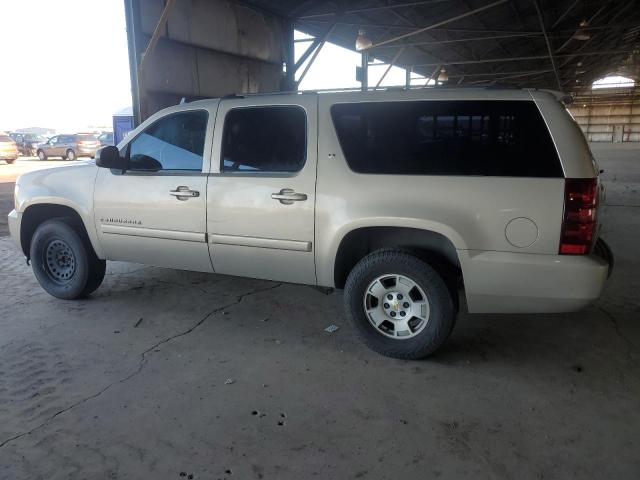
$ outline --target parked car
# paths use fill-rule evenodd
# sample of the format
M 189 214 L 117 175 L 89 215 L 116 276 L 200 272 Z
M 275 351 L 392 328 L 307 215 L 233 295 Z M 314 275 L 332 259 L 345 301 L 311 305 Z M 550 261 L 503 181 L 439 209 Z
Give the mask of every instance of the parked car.
M 218 273 L 343 289 L 346 313 L 366 344 L 380 353 L 399 358 L 420 358 L 435 352 L 451 333 L 460 304 L 473 313 L 537 313 L 577 311 L 599 297 L 613 263 L 610 251 L 598 234 L 600 196 L 603 192 L 596 167 L 580 129 L 554 95 L 545 91 L 512 89 L 431 89 L 402 91 L 243 96 L 193 102 L 161 110 L 135 129 L 121 145 L 101 148 L 95 163 L 31 172 L 19 177 L 14 209 L 8 217 L 11 234 L 29 260 L 40 285 L 52 295 L 64 299 L 84 298 L 98 288 L 105 274 L 105 260 L 128 261 L 171 268 Z
M 19 154 L 15 141 L 7 134 L 0 133 L 0 160 L 4 160 L 7 164 L 11 164 L 18 158 Z
M 29 133 L 24 133 L 14 132 L 10 134 L 12 139 L 16 142 L 17 147 L 20 154 L 26 156 L 36 156 L 39 145 L 47 142 L 47 138 L 43 136 L 35 134 Z
M 100 146 L 103 146 L 114 145 L 114 136 L 113 132 L 105 132 L 97 137 L 100 142 Z
M 40 144 L 37 150 L 37 155 L 40 160 L 45 160 L 49 157 L 60 157 L 63 159 L 75 160 L 79 157 L 86 157 L 95 158 L 96 152 L 100 147 L 100 143 L 93 134 L 64 134 L 51 137 L 46 143 Z

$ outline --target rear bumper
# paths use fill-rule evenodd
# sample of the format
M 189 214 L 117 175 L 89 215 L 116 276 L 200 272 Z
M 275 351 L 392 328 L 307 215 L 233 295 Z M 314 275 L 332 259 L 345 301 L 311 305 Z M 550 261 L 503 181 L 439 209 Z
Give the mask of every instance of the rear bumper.
M 18 158 L 19 154 L 20 153 L 16 150 L 17 151 L 0 151 L 0 160 L 14 160 Z
M 22 249 L 20 237 L 20 229 L 22 213 L 17 212 L 16 210 L 12 210 L 8 216 L 8 225 L 11 237 L 20 249 Z
M 600 248 L 595 249 L 593 255 L 583 256 L 548 255 L 477 251 L 459 251 L 464 280 L 469 313 L 555 313 L 575 311 L 587 306 L 600 296 L 613 265 L 613 258 L 607 246 L 608 254 L 603 254 Z
M 87 156 L 94 157 L 96 154 L 97 148 L 78 148 L 77 151 L 77 155 L 80 156 Z

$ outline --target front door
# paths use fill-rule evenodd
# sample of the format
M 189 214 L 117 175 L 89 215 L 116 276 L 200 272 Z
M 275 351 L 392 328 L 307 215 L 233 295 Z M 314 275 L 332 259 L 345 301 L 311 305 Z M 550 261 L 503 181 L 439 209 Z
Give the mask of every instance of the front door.
M 211 111 L 198 109 L 178 112 L 164 116 L 153 122 L 133 138 L 120 153 L 128 157 L 128 168 L 124 173 L 101 168 L 97 177 L 94 197 L 95 207 L 95 223 L 102 247 L 108 259 L 134 262 L 165 267 L 208 272 L 212 271 L 208 250 L 206 231 L 206 191 L 208 163 L 203 161 L 211 147 L 212 128 L 207 128 L 207 122 L 214 123 L 215 109 Z
M 250 102 L 246 99 L 225 99 L 220 104 L 213 151 L 207 197 L 208 204 L 207 219 L 212 262 L 216 272 L 282 281 L 311 284 L 316 284 L 314 256 L 314 215 L 317 148 L 317 94 L 290 97 L 270 96 L 250 97 Z
M 42 148 L 45 152 L 47 156 L 58 156 L 62 155 L 59 146 L 60 136 L 55 136 L 50 139 Z

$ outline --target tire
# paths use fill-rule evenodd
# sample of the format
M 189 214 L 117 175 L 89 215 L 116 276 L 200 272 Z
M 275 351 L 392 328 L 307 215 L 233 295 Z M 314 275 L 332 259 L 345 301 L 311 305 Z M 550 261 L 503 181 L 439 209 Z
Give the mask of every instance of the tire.
M 67 160 L 73 161 L 77 160 L 77 156 L 74 150 L 70 149 L 66 151 L 66 154 L 64 158 L 69 159 Z
M 33 270 L 37 280 L 45 291 L 55 297 L 68 300 L 86 297 L 98 288 L 104 278 L 106 261 L 98 259 L 86 235 L 72 218 L 56 218 L 42 223 L 35 231 L 31 241 L 30 250 L 30 256 Z
M 42 150 L 38 150 L 37 153 L 37 155 L 40 161 L 44 161 L 47 160 L 47 155 Z
M 446 283 L 430 265 L 407 252 L 393 249 L 384 249 L 372 253 L 363 258 L 353 269 L 349 275 L 344 289 L 344 302 L 346 314 L 368 347 L 385 356 L 402 359 L 419 359 L 433 354 L 448 338 L 455 323 L 454 303 Z
M 4 161 L 9 165 L 13 164 L 16 160 L 17 159 L 10 159 L 12 160 L 7 159 L 7 160 Z

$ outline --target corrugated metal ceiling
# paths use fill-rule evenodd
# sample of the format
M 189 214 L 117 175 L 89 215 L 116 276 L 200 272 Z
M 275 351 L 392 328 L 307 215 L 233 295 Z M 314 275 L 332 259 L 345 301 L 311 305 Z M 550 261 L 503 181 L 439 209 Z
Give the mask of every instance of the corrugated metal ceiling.
M 640 72 L 640 2 L 636 0 L 536 0 L 517 0 L 389 0 L 335 1 L 251 0 L 244 3 L 288 17 L 297 29 L 317 37 L 330 31 L 327 40 L 353 50 L 359 29 L 363 29 L 374 44 L 371 54 L 374 58 L 389 62 L 396 56 L 396 64 L 403 67 L 411 66 L 415 72 L 429 77 L 443 65 L 446 69 L 451 83 L 470 84 L 481 82 L 505 82 L 534 87 L 560 89 L 574 93 L 607 73 L 619 73 L 638 80 Z

